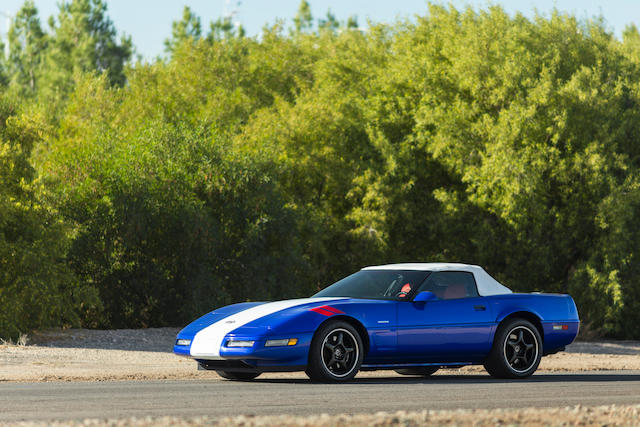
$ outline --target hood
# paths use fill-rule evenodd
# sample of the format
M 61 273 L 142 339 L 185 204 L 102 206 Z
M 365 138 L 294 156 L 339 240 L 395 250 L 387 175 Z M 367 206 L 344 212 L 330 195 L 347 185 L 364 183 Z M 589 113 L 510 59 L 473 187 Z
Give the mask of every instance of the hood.
M 321 305 L 326 302 L 344 299 L 337 297 L 328 297 L 326 298 L 311 298 L 297 299 L 265 303 L 258 303 L 238 304 L 240 310 L 232 310 L 226 311 L 227 307 L 208 314 L 197 320 L 181 331 L 178 337 L 191 339 L 190 355 L 197 356 L 216 357 L 220 355 L 219 350 L 226 335 L 234 331 L 260 319 L 291 308 L 317 304 Z M 225 315 L 228 311 L 233 314 Z

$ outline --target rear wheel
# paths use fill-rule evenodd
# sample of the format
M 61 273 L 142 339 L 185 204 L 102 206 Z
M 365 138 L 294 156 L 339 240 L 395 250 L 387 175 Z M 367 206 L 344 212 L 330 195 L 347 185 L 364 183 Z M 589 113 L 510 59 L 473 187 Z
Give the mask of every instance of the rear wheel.
M 345 321 L 335 321 L 323 325 L 315 334 L 310 347 L 309 360 L 306 373 L 313 381 L 338 382 L 351 380 L 357 374 L 363 359 L 363 347 L 362 340 L 355 328 Z
M 438 371 L 439 367 L 431 366 L 426 367 L 415 368 L 405 369 L 398 369 L 394 371 L 402 375 L 419 376 L 428 377 Z
M 522 319 L 512 319 L 499 327 L 495 337 L 493 346 L 484 366 L 491 375 L 498 378 L 525 378 L 531 376 L 539 365 L 542 355 L 542 340 L 538 329 L 529 321 Z
M 226 379 L 233 380 L 238 380 L 245 381 L 254 379 L 261 374 L 258 372 L 235 372 L 223 371 L 217 370 L 216 373 L 222 377 Z

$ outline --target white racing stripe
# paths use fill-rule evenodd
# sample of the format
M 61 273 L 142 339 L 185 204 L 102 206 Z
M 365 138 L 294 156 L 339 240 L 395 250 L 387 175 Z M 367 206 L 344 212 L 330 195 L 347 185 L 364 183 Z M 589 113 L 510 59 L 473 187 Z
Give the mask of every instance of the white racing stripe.
M 192 341 L 190 352 L 191 356 L 209 359 L 221 359 L 220 354 L 220 347 L 225 336 L 232 331 L 262 317 L 275 313 L 279 311 L 313 302 L 320 302 L 343 299 L 339 297 L 327 297 L 325 298 L 311 298 L 287 300 L 267 303 L 250 308 L 227 317 L 197 332 Z

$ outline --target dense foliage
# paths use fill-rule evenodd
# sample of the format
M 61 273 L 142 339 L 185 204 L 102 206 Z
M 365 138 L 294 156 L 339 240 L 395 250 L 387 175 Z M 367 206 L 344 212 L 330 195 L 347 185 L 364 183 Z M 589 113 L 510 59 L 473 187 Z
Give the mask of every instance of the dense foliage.
M 613 337 L 640 339 L 640 305 L 640 147 L 640 33 L 631 26 L 619 41 L 598 21 L 584 21 L 559 13 L 533 19 L 508 15 L 499 7 L 477 10 L 432 5 L 413 21 L 359 29 L 354 18 L 343 24 L 330 15 L 315 22 L 304 0 L 290 29 L 278 22 L 253 39 L 224 19 L 213 22 L 206 35 L 199 18 L 187 8 L 166 42 L 167 57 L 148 63 L 129 64 L 133 46 L 127 37 L 118 41 L 103 0 L 75 0 L 61 4 L 59 17 L 44 32 L 32 3 L 27 1 L 12 25 L 9 56 L 0 66 L 4 99 L 0 113 L 0 261 L 4 265 L 0 282 L 0 336 L 11 336 L 34 327 L 80 324 L 91 327 L 129 327 L 179 325 L 216 306 L 237 301 L 305 296 L 364 265 L 404 261 L 456 261 L 479 264 L 504 283 L 518 291 L 567 292 L 574 296 L 587 329 Z

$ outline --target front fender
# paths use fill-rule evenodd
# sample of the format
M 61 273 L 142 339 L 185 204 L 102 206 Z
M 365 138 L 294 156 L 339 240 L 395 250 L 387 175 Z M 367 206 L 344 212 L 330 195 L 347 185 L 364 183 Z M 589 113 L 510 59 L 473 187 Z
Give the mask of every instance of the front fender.
M 331 318 L 346 314 L 342 310 L 332 307 L 336 304 L 320 304 L 313 306 L 296 307 L 289 309 L 263 317 L 233 331 L 240 335 L 245 333 L 251 333 L 251 330 L 260 329 L 264 330 L 266 336 L 277 335 L 314 333 L 322 323 Z M 322 309 L 322 307 L 330 307 L 332 311 Z M 358 317 L 348 314 L 353 317 Z

